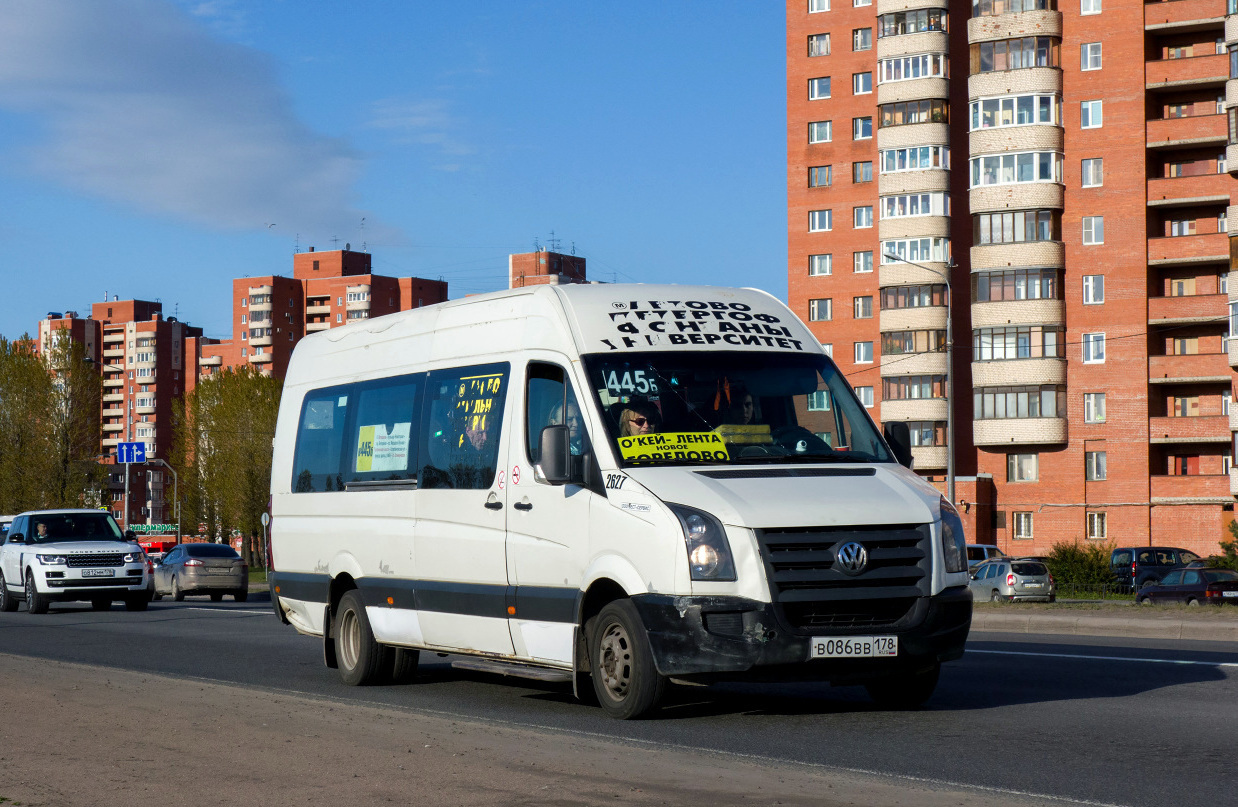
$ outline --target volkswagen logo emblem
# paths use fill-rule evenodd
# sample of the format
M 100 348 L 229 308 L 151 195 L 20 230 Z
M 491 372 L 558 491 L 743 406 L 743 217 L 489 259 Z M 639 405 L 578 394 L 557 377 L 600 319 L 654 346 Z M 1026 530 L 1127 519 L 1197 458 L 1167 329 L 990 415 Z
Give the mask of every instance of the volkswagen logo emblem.
M 849 575 L 857 575 L 863 572 L 867 566 L 868 556 L 865 548 L 860 542 L 850 541 L 840 546 L 836 553 L 836 560 L 840 570 Z

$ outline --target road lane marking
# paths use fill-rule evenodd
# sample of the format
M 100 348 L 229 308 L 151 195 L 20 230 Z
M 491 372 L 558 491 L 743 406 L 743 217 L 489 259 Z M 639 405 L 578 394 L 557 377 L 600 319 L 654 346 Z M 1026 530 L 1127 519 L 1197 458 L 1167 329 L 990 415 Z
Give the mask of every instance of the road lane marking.
M 185 606 L 178 610 L 188 610 L 203 611 L 212 613 L 233 614 L 244 614 L 273 615 L 272 611 L 268 609 L 257 610 L 216 608 L 201 606 Z
M 1196 665 L 1218 667 L 1233 667 L 1238 668 L 1238 662 L 1221 662 L 1188 660 L 1130 657 L 1119 657 L 1095 655 L 1047 653 L 1024 651 L 987 650 L 967 648 L 966 653 L 1020 656 L 1027 656 L 1084 660 L 1118 661 L 1127 662 L 1156 663 L 1182 665 Z

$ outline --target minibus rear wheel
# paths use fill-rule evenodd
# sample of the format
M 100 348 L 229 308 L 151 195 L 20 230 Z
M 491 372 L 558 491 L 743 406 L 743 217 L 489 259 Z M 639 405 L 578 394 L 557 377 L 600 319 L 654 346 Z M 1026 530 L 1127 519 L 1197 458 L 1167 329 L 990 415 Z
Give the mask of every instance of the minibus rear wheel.
M 591 622 L 589 649 L 594 691 L 603 710 L 612 717 L 623 719 L 639 718 L 654 710 L 664 695 L 667 681 L 657 672 L 646 632 L 637 612 L 630 600 L 620 599 L 605 605 Z
M 339 673 L 344 683 L 351 686 L 360 686 L 382 683 L 389 674 L 393 664 L 390 648 L 377 642 L 372 632 L 360 593 L 354 589 L 343 594 L 335 614 L 335 642 Z

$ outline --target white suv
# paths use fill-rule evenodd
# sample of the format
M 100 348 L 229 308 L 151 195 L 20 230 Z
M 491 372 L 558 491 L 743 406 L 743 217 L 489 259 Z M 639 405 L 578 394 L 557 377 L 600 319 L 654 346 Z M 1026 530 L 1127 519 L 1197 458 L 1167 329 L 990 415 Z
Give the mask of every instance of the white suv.
M 15 517 L 0 549 L 0 611 L 15 611 L 23 597 L 29 613 L 45 613 L 51 601 L 90 601 L 96 610 L 106 610 L 113 600 L 121 599 L 130 611 L 145 610 L 151 598 L 145 555 L 130 533 L 123 533 L 110 514 L 99 510 L 66 510 L 28 511 Z

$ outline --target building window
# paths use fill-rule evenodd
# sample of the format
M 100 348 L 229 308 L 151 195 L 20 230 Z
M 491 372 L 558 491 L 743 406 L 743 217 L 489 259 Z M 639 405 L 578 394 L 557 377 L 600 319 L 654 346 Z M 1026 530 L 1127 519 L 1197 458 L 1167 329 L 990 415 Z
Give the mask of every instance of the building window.
M 1081 102 L 1081 128 L 1101 128 L 1103 125 L 1103 102 L 1100 100 L 1091 100 Z
M 945 238 L 925 238 L 900 239 L 881 242 L 881 263 L 884 265 L 905 262 L 947 262 L 949 258 L 949 240 Z
M 901 56 L 878 60 L 878 83 L 886 83 L 932 77 L 948 78 L 948 57 L 944 54 L 921 54 L 912 56 Z
M 1168 222 L 1168 231 L 1169 237 L 1178 237 L 1196 235 L 1196 223 L 1195 219 L 1170 219 Z
M 1088 245 L 1099 245 L 1104 243 L 1104 216 L 1086 216 L 1082 218 L 1083 238 L 1083 244 Z
M 860 183 L 871 182 L 873 178 L 872 165 L 871 161 L 853 162 L 853 183 L 859 184 Z
M 832 183 L 832 166 L 815 166 L 809 168 L 809 187 L 829 187 Z
M 946 304 L 946 284 L 896 286 L 881 288 L 881 310 L 898 310 L 923 307 L 942 306 Z
M 342 314 L 338 313 L 336 315 L 336 322 L 340 324 L 343 320 Z
M 243 325 L 247 323 L 247 318 L 245 314 L 241 314 L 241 324 Z
M 1083 278 L 1083 303 L 1087 305 L 1104 304 L 1104 275 L 1085 275 Z
M 832 298 L 809 299 L 809 320 L 815 322 L 832 320 Z
M 853 209 L 853 225 L 854 229 L 871 228 L 873 225 L 873 210 L 872 206 L 858 206 Z
M 1060 122 L 1060 100 L 1058 96 L 1047 94 L 1026 94 L 976 100 L 970 103 L 970 127 L 972 131 L 990 128 L 1039 124 L 1056 124 Z
M 1057 0 L 972 0 L 972 9 L 974 17 L 987 16 L 996 16 L 1027 11 L 1044 10 L 1053 11 L 1057 9 Z
M 822 343 L 821 346 L 824 353 L 828 356 L 832 358 L 833 353 L 832 351 L 833 347 L 832 343 Z
M 1170 343 L 1170 355 L 1198 355 L 1199 340 L 1198 337 L 1178 337 L 1172 339 Z
M 872 72 L 862 72 L 853 74 L 853 95 L 870 94 L 872 91 Z
M 938 399 L 945 397 L 945 376 L 941 375 L 931 376 L 911 376 L 883 378 L 883 400 L 905 400 Z
M 1089 15 L 1100 14 L 1102 9 L 1102 0 L 1081 0 L 1081 15 Z
M 808 0 L 808 13 L 816 13 L 825 12 L 830 10 L 830 0 Z
M 855 319 L 863 319 L 872 318 L 873 314 L 873 300 L 872 296 L 858 296 L 853 299 L 853 310 Z
M 853 7 L 862 7 L 871 6 L 873 0 L 853 0 Z
M 882 349 L 883 355 L 905 355 L 921 353 L 940 353 L 945 351 L 945 329 L 940 330 L 926 330 L 887 332 L 882 334 Z
M 980 246 L 994 244 L 1061 240 L 1061 212 L 1054 210 L 1033 210 L 978 214 L 973 217 L 973 244 Z
M 858 342 L 854 343 L 854 347 L 855 363 L 859 364 L 864 363 L 873 363 L 873 342 L 869 341 L 864 342 Z
M 871 273 L 873 270 L 873 255 L 872 251 L 853 252 L 853 268 L 855 273 Z
M 878 107 L 878 128 L 925 123 L 947 123 L 949 118 L 949 106 L 947 101 L 936 99 L 923 99 L 910 101 L 883 104 Z
M 853 118 L 853 140 L 871 139 L 872 135 L 872 117 Z
M 942 446 L 946 445 L 946 425 L 944 421 L 912 421 L 907 423 L 909 430 L 910 442 L 913 447 L 921 447 Z
M 858 398 L 864 407 L 871 408 L 874 406 L 874 396 L 873 391 L 875 389 L 871 386 L 859 386 L 854 388 Z
M 943 8 L 937 9 L 922 9 L 885 14 L 878 17 L 878 38 L 886 37 L 933 31 L 943 32 L 947 30 L 947 11 Z
M 830 411 L 830 402 L 828 390 L 820 390 L 808 394 L 807 401 L 807 411 Z
M 1034 482 L 1038 480 L 1038 455 L 1034 453 L 1024 454 L 1007 454 L 1007 482 Z
M 812 276 L 832 275 L 832 254 L 815 254 L 809 256 L 809 275 Z
M 1102 43 L 1096 42 L 1081 44 L 1081 62 L 1080 69 L 1083 71 L 1100 70 L 1102 66 Z
M 950 215 L 950 198 L 948 193 L 939 192 L 933 193 L 917 193 L 886 196 L 880 197 L 882 219 L 904 218 L 935 215 L 940 216 Z
M 1039 418 L 1065 417 L 1065 399 L 1066 391 L 1064 386 L 1045 385 L 1039 386 L 984 387 L 974 389 L 974 417 L 978 420 Z
M 809 231 L 812 232 L 832 231 L 832 210 L 817 210 L 815 211 L 810 211 L 810 220 Z
M 972 74 L 1038 67 L 1060 67 L 1060 39 L 1056 37 L 1032 36 L 989 42 L 978 43 L 970 45 L 970 65 Z
M 1099 451 L 1094 452 L 1085 452 L 1085 475 L 1086 481 L 1104 481 L 1107 477 L 1106 460 L 1107 452 Z
M 1016 540 L 1033 540 L 1033 512 L 1027 511 L 1016 511 L 1012 513 L 1014 525 L 1014 531 L 1013 538 Z
M 872 28 L 862 28 L 853 30 L 853 51 L 862 51 L 872 49 Z
M 1170 412 L 1170 417 L 1198 417 L 1200 413 L 1199 408 L 1199 396 L 1174 396 L 1172 399 L 1172 404 Z
M 926 145 L 884 150 L 879 152 L 881 172 L 885 174 L 906 171 L 949 168 L 950 147 L 942 145 Z
M 1107 540 L 1107 513 L 1091 512 L 1087 514 L 1087 538 L 1090 540 Z
M 994 361 L 1037 358 L 1064 358 L 1064 344 L 1062 327 L 1033 325 L 1029 326 L 1006 326 L 973 330 L 973 361 Z
M 1061 182 L 1062 170 L 1062 154 L 1055 152 L 1023 152 L 979 156 L 970 159 L 971 175 L 971 187 L 976 187 L 1035 182 Z
M 1082 187 L 1099 187 L 1103 186 L 1103 158 L 1082 159 L 1081 166 Z
M 1083 358 L 1083 363 L 1103 363 L 1105 360 L 1105 333 L 1085 333 L 1082 340 Z
M 826 56 L 830 55 L 830 37 L 829 33 L 825 33 L 808 36 L 808 57 Z
M 831 142 L 832 138 L 832 121 L 818 121 L 809 123 L 809 143 L 812 144 Z
M 809 79 L 809 100 L 819 100 L 831 98 L 831 77 L 819 77 L 817 78 Z
M 1093 424 L 1100 423 L 1104 423 L 1106 419 L 1105 407 L 1106 407 L 1106 393 L 1084 393 L 1084 407 L 1085 423 Z

